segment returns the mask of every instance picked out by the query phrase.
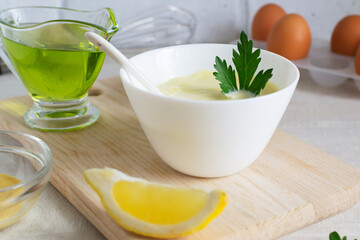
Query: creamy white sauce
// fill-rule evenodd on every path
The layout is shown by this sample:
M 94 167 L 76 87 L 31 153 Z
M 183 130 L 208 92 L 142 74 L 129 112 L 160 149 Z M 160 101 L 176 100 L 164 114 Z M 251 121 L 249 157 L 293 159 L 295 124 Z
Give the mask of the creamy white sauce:
M 243 90 L 234 92 L 230 92 L 225 95 L 221 92 L 221 89 L 219 85 L 219 81 L 215 79 L 212 72 L 207 70 L 202 70 L 189 76 L 184 76 L 173 78 L 168 81 L 158 85 L 158 87 L 164 95 L 174 97 L 186 99 L 205 100 L 228 100 L 243 99 L 247 98 L 254 97 L 254 94 L 248 91 Z M 273 82 L 268 82 L 265 87 L 260 93 L 260 95 L 264 95 L 272 93 L 278 91 L 277 87 Z

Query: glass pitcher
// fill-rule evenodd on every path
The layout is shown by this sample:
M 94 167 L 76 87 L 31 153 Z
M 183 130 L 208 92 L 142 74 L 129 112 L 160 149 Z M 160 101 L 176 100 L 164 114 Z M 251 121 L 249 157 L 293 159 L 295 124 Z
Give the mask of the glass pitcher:
M 99 110 L 88 102 L 87 95 L 88 91 L 96 79 L 101 69 L 106 54 L 99 50 L 84 37 L 85 32 L 95 32 L 109 41 L 118 29 L 118 24 L 112 9 L 106 8 L 95 11 L 80 11 L 71 9 L 48 7 L 21 7 L 0 11 L 1 43 L 0 56 L 13 72 L 21 80 L 34 101 L 34 105 L 24 116 L 25 121 L 30 127 L 46 131 L 62 131 L 82 128 L 95 122 L 99 116 Z

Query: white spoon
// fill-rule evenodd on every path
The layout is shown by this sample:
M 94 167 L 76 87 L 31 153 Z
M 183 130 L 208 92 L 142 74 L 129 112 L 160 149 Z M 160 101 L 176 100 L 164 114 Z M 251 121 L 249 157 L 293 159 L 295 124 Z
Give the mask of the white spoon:
M 144 73 L 139 70 L 134 64 L 130 62 L 128 58 L 122 54 L 119 50 L 106 40 L 97 34 L 92 32 L 86 32 L 85 37 L 101 50 L 105 52 L 107 54 L 114 60 L 118 63 L 119 63 L 122 68 L 129 73 L 134 76 L 134 78 L 144 86 L 150 92 L 162 95 L 161 91 L 146 77 Z

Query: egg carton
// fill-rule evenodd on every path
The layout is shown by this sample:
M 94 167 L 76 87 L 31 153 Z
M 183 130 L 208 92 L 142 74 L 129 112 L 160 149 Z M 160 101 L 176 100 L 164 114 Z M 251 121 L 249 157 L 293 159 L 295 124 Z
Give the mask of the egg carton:
M 357 88 L 360 92 L 360 75 L 356 74 L 354 62 L 355 62 L 355 58 L 350 56 L 346 56 L 333 53 L 330 49 L 330 42 L 325 40 L 317 39 L 312 39 L 312 43 L 311 48 L 307 57 L 302 59 L 291 61 L 299 68 L 308 70 L 312 78 L 317 84 L 328 87 L 334 87 L 338 86 L 342 84 L 349 78 L 353 79 Z M 253 40 L 254 47 L 264 49 L 268 48 L 266 42 Z

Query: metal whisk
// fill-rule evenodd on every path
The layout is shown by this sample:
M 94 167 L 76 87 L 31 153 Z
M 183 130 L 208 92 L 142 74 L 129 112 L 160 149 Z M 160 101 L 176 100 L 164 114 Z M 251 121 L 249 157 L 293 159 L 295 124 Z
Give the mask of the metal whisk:
M 138 17 L 130 18 L 120 26 L 118 33 L 114 37 L 111 42 L 120 49 L 129 48 L 152 48 L 173 45 L 189 43 L 193 37 L 196 26 L 196 19 L 190 12 L 175 6 L 168 6 L 156 9 L 137 14 Z

